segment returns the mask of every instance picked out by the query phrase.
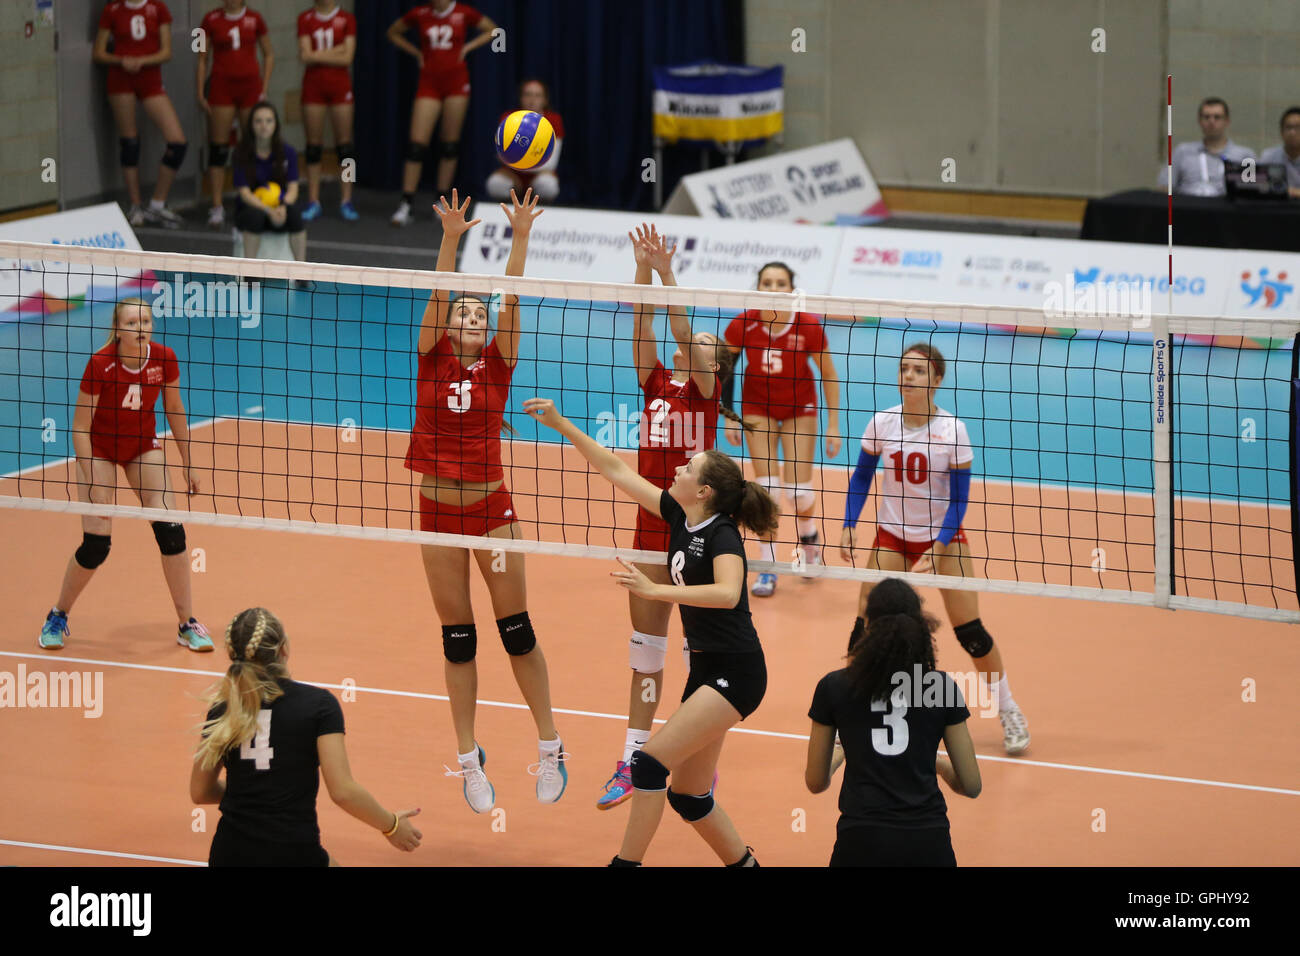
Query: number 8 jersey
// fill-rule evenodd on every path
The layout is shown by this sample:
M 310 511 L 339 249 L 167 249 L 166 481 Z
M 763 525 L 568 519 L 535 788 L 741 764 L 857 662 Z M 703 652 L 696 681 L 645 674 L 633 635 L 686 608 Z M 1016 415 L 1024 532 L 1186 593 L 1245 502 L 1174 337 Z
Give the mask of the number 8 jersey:
M 502 480 L 500 436 L 513 368 L 501 355 L 495 338 L 484 347 L 478 360 L 467 368 L 461 364 L 445 332 L 434 348 L 419 358 L 415 420 L 405 464 L 408 469 L 424 474 L 472 482 L 493 482 Z
M 932 542 L 940 532 L 950 499 L 950 469 L 968 465 L 974 460 L 965 423 L 940 407 L 926 424 L 916 428 L 905 428 L 901 404 L 873 415 L 863 435 L 862 448 L 868 454 L 880 457 L 877 468 L 881 498 L 877 514 L 878 527 L 908 541 Z

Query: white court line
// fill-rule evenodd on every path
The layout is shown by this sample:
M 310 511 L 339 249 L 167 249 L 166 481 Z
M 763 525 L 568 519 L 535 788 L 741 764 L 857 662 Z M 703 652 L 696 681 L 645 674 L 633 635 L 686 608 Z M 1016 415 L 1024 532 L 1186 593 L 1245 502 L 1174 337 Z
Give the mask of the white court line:
M 199 861 L 138 854 L 36 843 L 0 839 L 0 845 L 4 845 L 53 851 L 122 858 L 152 862 L 170 863 L 190 866 L 207 867 L 206 861 Z
M 1031 760 L 1015 757 L 977 754 L 979 760 L 1026 766 L 1146 779 L 1293 796 L 1300 796 L 1300 790 L 1295 790 L 1204 779 Z M 103 660 L 0 651 L 0 657 L 8 657 L 39 660 L 50 662 L 56 661 L 201 676 L 212 678 L 221 677 L 221 672 Z M 427 700 L 448 701 L 446 696 L 426 693 L 308 681 L 300 681 L 317 687 Z M 733 727 L 729 732 L 807 742 L 808 736 L 802 734 Z M 556 714 L 626 721 L 629 715 L 560 708 L 552 708 Z M 482 706 L 521 710 L 527 710 L 526 704 L 479 699 L 477 703 Z M 665 723 L 664 719 L 656 718 L 655 723 Z

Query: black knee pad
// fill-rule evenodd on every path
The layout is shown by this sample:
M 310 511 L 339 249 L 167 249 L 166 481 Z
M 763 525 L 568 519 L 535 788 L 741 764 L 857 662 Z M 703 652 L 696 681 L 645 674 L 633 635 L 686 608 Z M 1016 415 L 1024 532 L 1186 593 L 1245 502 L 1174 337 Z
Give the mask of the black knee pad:
M 442 632 L 444 655 L 447 661 L 454 663 L 467 663 L 473 661 L 476 656 L 477 642 L 476 627 L 473 623 L 466 625 L 443 625 Z
M 634 788 L 638 790 L 662 792 L 667 789 L 669 770 L 654 757 L 638 749 L 633 752 L 630 761 L 630 774 Z
M 958 641 L 963 648 L 972 658 L 982 658 L 991 652 L 994 646 L 993 638 L 985 629 L 980 619 L 976 619 L 954 629 Z
M 501 640 L 508 654 L 512 656 L 522 656 L 532 651 L 536 645 L 536 638 L 527 611 L 496 620 Z
M 169 556 L 181 553 L 186 550 L 186 538 L 183 525 L 178 523 L 164 522 L 151 522 L 155 538 L 162 555 Z
M 209 146 L 209 168 L 224 168 L 229 160 L 230 152 L 229 146 L 223 145 L 213 144 Z
M 323 147 L 319 144 L 308 144 L 304 150 L 305 161 L 310 165 L 321 164 L 323 155 Z
M 336 152 L 339 164 L 341 165 L 349 160 L 355 160 L 355 148 L 351 141 L 346 143 L 340 143 L 336 145 Z
M 439 141 L 438 154 L 441 159 L 455 159 L 459 157 L 460 141 Z
M 428 150 L 428 145 L 410 141 L 408 143 L 405 157 L 407 161 L 423 163 Z
M 677 793 L 670 787 L 667 792 L 667 800 L 670 806 L 687 822 L 694 823 L 706 817 L 714 809 L 715 803 L 712 792 L 703 796 L 686 795 Z
M 141 149 L 139 137 L 127 138 L 122 136 L 119 140 L 120 148 L 120 162 L 123 167 L 138 167 Z
M 111 546 L 111 536 L 87 533 L 83 533 L 83 543 L 75 553 L 75 559 L 80 566 L 88 570 L 93 570 L 101 565 L 107 559 Z
M 179 143 L 168 143 L 165 148 L 162 159 L 162 164 L 174 170 L 180 170 L 187 152 L 187 143 L 181 142 Z

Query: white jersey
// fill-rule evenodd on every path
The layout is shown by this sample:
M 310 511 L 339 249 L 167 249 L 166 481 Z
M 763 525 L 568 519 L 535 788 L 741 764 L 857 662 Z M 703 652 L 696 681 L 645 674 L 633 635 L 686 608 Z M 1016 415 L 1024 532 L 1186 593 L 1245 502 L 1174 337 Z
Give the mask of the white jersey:
M 938 535 L 950 502 L 950 469 L 970 464 L 974 458 L 965 424 L 941 407 L 925 425 L 918 428 L 905 428 L 901 404 L 873 415 L 863 436 L 862 447 L 868 454 L 880 456 L 877 472 L 881 496 L 877 514 L 877 526 L 909 542 L 932 542 Z

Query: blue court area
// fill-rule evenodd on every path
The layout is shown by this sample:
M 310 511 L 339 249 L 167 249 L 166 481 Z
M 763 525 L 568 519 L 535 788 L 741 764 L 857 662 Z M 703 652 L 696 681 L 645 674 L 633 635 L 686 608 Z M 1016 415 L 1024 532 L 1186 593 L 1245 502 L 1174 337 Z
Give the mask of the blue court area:
M 1152 486 L 1150 338 L 1134 334 L 1129 342 L 1016 334 L 977 326 L 956 328 L 887 320 L 825 325 L 842 381 L 841 426 L 846 441 L 837 459 L 828 462 L 819 441 L 819 462 L 848 466 L 857 460 L 857 440 L 874 411 L 898 404 L 897 364 L 905 343 L 926 339 L 942 350 L 950 365 L 937 401 L 966 421 L 976 452 L 976 473 L 985 479 L 1150 494 Z M 269 281 L 262 285 L 260 313 L 250 318 L 173 315 L 156 321 L 155 335 L 181 358 L 183 393 L 191 424 L 218 416 L 241 416 L 407 431 L 413 422 L 416 335 L 427 296 L 410 290 L 322 284 L 307 292 Z M 1187 345 L 1176 348 L 1174 363 L 1175 490 L 1182 495 L 1284 505 L 1290 503 L 1288 438 L 1291 351 Z M 635 446 L 634 424 L 643 406 L 632 359 L 630 306 L 605 303 L 526 299 L 521 305 L 523 336 L 507 420 L 523 439 L 554 440 L 519 410 L 525 397 L 553 397 L 565 414 L 593 433 L 601 428 L 613 444 Z M 113 305 L 103 302 L 43 319 L 0 324 L 0 475 L 58 461 L 72 454 L 67 428 L 87 356 L 104 343 Z M 715 312 L 696 313 L 694 329 L 720 333 L 732 316 Z M 656 319 L 666 364 L 671 351 L 666 315 Z M 188 275 L 190 282 L 229 278 Z

